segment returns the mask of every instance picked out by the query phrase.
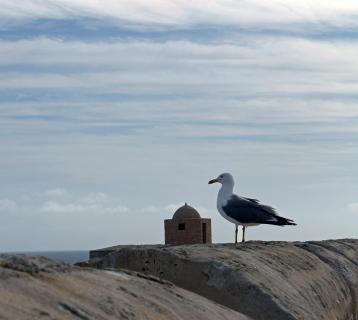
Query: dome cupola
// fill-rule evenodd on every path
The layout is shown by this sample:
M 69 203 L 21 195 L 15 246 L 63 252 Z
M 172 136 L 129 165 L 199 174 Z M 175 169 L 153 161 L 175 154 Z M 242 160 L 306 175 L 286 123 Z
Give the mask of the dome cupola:
M 172 219 L 175 220 L 181 220 L 196 219 L 200 219 L 201 217 L 198 211 L 192 207 L 185 203 L 186 204 L 176 210 L 174 214 Z

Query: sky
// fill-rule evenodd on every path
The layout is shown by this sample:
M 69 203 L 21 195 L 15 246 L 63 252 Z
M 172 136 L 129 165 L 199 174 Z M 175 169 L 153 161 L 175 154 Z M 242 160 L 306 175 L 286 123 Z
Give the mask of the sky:
M 296 220 L 297 227 L 258 226 L 247 229 L 246 240 L 315 240 L 358 237 L 358 4 L 356 0 L 273 0 L 174 0 L 100 0 L 0 0 L 0 251 L 62 250 L 93 249 L 118 244 L 162 243 L 164 239 L 163 220 L 171 217 L 175 210 L 185 202 L 197 209 L 203 217 L 212 218 L 214 242 L 233 242 L 234 226 L 219 215 L 216 208 L 217 185 L 207 185 L 208 180 L 230 171 L 236 180 L 235 191 L 240 195 L 255 198 L 276 208 L 281 215 Z

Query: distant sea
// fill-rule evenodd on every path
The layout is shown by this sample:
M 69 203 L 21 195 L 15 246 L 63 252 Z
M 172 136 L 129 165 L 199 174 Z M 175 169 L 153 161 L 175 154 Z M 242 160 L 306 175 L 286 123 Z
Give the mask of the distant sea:
M 59 262 L 63 262 L 71 264 L 78 262 L 84 261 L 88 261 L 89 257 L 89 251 L 82 251 L 78 250 L 80 251 L 44 251 L 22 252 L 12 252 L 10 253 L 17 254 L 23 254 L 31 256 L 43 256 L 55 261 Z

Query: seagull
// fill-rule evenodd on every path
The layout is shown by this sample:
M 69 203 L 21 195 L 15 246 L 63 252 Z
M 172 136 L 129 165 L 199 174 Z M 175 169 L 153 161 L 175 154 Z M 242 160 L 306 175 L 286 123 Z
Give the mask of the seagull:
M 270 206 L 262 204 L 256 199 L 242 197 L 233 193 L 234 183 L 233 176 L 229 173 L 223 173 L 216 178 L 209 181 L 208 184 L 212 184 L 217 182 L 222 184 L 222 185 L 218 193 L 217 202 L 217 209 L 222 216 L 229 221 L 235 224 L 235 244 L 237 244 L 238 225 L 241 225 L 243 233 L 242 242 L 245 242 L 245 228 L 249 226 L 255 226 L 261 224 L 268 224 L 281 226 L 288 225 L 297 225 L 293 220 L 282 217 L 278 215 L 275 209 Z

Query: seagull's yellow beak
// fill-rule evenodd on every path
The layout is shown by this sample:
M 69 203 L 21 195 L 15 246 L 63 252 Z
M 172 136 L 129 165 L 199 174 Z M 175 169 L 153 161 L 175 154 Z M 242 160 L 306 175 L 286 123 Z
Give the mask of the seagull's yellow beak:
M 209 181 L 208 184 L 212 184 L 218 182 L 218 179 L 213 179 Z

